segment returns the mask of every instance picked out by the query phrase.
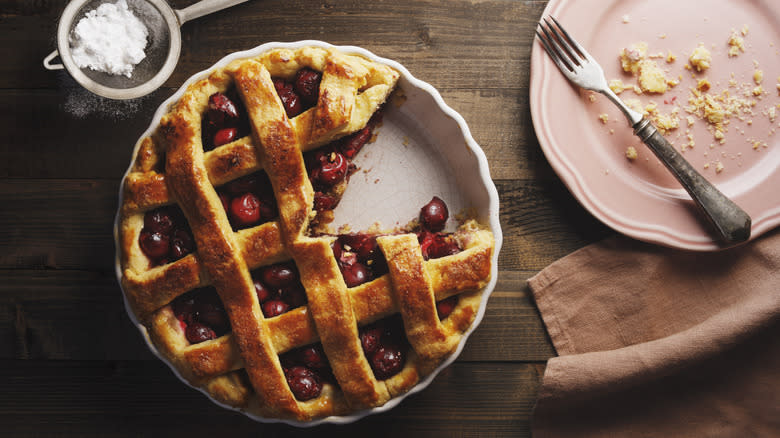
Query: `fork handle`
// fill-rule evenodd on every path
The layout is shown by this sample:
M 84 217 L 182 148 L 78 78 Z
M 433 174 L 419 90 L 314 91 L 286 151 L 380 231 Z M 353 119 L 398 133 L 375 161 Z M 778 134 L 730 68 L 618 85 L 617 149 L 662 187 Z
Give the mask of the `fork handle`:
M 644 116 L 640 121 L 633 125 L 634 133 L 644 142 L 672 173 L 682 185 L 705 215 L 718 233 L 721 239 L 728 244 L 736 244 L 748 240 L 751 233 L 751 217 L 736 204 L 728 198 L 691 166 L 658 131 L 656 127 Z

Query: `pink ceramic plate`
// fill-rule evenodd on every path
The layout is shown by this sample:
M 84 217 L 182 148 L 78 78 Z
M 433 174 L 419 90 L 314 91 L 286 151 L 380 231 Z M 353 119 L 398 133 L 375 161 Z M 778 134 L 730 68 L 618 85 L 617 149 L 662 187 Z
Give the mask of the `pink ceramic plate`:
M 752 239 L 780 224 L 780 132 L 776 132 L 780 118 L 778 81 L 780 73 L 780 3 L 768 0 L 712 0 L 705 2 L 670 0 L 551 0 L 542 16 L 553 15 L 600 62 L 608 79 L 620 79 L 626 84 L 637 84 L 636 79 L 621 69 L 619 58 L 621 49 L 639 41 L 649 44 L 648 54 L 664 54 L 655 60 L 669 78 L 678 78 L 680 83 L 662 95 L 625 91 L 620 95 L 624 100 L 637 99 L 644 105 L 654 101 L 660 112 L 667 114 L 679 106 L 679 127 L 665 135 L 695 168 L 752 216 Z M 549 162 L 580 203 L 599 219 L 616 230 L 637 239 L 683 249 L 706 251 L 720 249 L 689 196 L 665 168 L 635 136 L 622 115 L 605 97 L 581 90 L 569 84 L 539 45 L 535 42 L 531 59 L 530 103 L 534 126 L 541 146 Z M 729 95 L 755 101 L 750 114 L 730 118 L 722 145 L 713 135 L 706 122 L 695 116 L 689 127 L 686 109 L 691 91 L 698 81 L 706 78 L 712 84 L 709 93 L 715 96 L 728 89 Z M 701 73 L 685 69 L 689 55 L 701 43 L 712 54 L 712 67 Z M 744 51 L 729 57 L 728 39 L 735 30 L 744 41 Z M 763 71 L 760 96 L 753 96 L 755 70 Z M 638 158 L 628 161 L 625 152 L 630 145 L 638 150 Z M 667 63 L 665 56 L 671 51 L 677 59 Z M 604 123 L 598 116 L 607 115 Z M 687 146 L 692 138 L 695 145 Z

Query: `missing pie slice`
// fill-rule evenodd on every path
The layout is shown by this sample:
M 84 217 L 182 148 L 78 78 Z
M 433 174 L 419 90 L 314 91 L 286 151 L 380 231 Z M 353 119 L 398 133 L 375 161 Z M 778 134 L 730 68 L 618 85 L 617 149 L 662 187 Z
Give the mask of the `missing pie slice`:
M 381 108 L 394 88 L 400 74 L 386 65 L 333 49 L 306 47 L 294 50 L 275 49 L 253 58 L 237 60 L 190 85 L 149 137 L 143 139 L 125 181 L 119 220 L 122 285 L 131 310 L 147 331 L 151 342 L 188 382 L 207 391 L 215 400 L 259 417 L 306 421 L 377 407 L 409 391 L 451 354 L 473 322 L 491 273 L 493 233 L 473 220 L 463 221 L 454 232 L 443 232 L 449 216 L 445 202 L 436 197 L 421 209 L 420 217 L 403 228 L 383 232 L 342 234 L 328 233 L 326 227 L 355 167 L 351 161 L 381 127 Z

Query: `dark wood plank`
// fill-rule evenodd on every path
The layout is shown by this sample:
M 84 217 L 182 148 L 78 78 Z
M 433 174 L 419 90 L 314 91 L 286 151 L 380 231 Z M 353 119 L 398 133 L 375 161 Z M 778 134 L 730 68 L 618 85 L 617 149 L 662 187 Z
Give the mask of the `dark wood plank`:
M 6 270 L 0 272 L 3 284 L 0 288 L 0 338 L 3 342 L 0 348 L 0 358 L 9 359 L 96 360 L 151 360 L 155 357 L 147 348 L 142 336 L 132 323 L 126 313 L 120 289 L 112 272 L 97 273 L 84 271 L 52 270 L 34 271 Z
M 13 269 L 34 268 L 47 268 L 87 269 L 108 271 L 113 269 L 114 251 L 113 236 L 113 217 L 117 208 L 119 181 L 95 180 L 60 180 L 50 179 L 38 180 L 6 179 L 0 181 L 0 199 L 8 205 L 0 213 L 0 223 L 5 231 L 0 236 L 0 267 Z
M 0 177 L 23 178 L 102 178 L 121 179 L 130 164 L 135 144 L 148 127 L 157 108 L 173 91 L 169 89 L 159 90 L 149 96 L 129 102 L 113 102 L 72 87 L 61 90 L 0 90 L 0 129 L 8 133 L 8 140 L 0 144 Z
M 500 216 L 504 242 L 500 257 L 500 268 L 516 270 L 540 270 L 556 260 L 590 243 L 600 240 L 614 232 L 591 215 L 577 202 L 560 181 L 524 181 L 511 180 L 496 182 L 501 202 Z
M 347 426 L 323 426 L 316 429 L 298 429 L 282 424 L 262 424 L 214 405 L 203 395 L 179 382 L 165 365 L 151 361 L 120 362 L 108 361 L 10 361 L 0 361 L 0 371 L 4 376 L 0 383 L 0 421 L 5 436 L 42 436 L 47 434 L 64 437 L 143 436 L 243 436 L 250 433 L 266 436 L 309 436 L 312 432 L 353 436 L 402 436 L 415 437 L 448 436 L 515 436 L 528 434 L 530 416 L 543 366 L 532 364 L 506 364 L 458 363 L 445 370 L 423 391 L 408 398 L 389 412 L 372 416 Z
M 150 360 L 154 357 L 148 350 L 139 332 L 126 314 L 120 289 L 112 272 L 93 272 L 66 270 L 1 270 L 0 275 L 0 359 L 103 360 Z M 472 335 L 458 361 L 542 361 L 554 355 L 525 281 L 531 272 L 502 271 L 481 324 Z

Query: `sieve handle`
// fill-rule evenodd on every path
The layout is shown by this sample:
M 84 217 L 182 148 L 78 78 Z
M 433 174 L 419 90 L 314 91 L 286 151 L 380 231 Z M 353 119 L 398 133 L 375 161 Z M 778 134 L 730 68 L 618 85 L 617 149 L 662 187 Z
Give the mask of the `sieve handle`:
M 52 60 L 58 56 L 59 56 L 59 54 L 57 50 L 54 51 L 44 58 L 43 63 L 44 67 L 48 70 L 60 70 L 65 68 L 62 64 L 52 64 Z
M 186 22 L 203 16 L 247 1 L 248 0 L 203 0 L 183 9 L 175 11 L 179 19 L 180 26 Z

